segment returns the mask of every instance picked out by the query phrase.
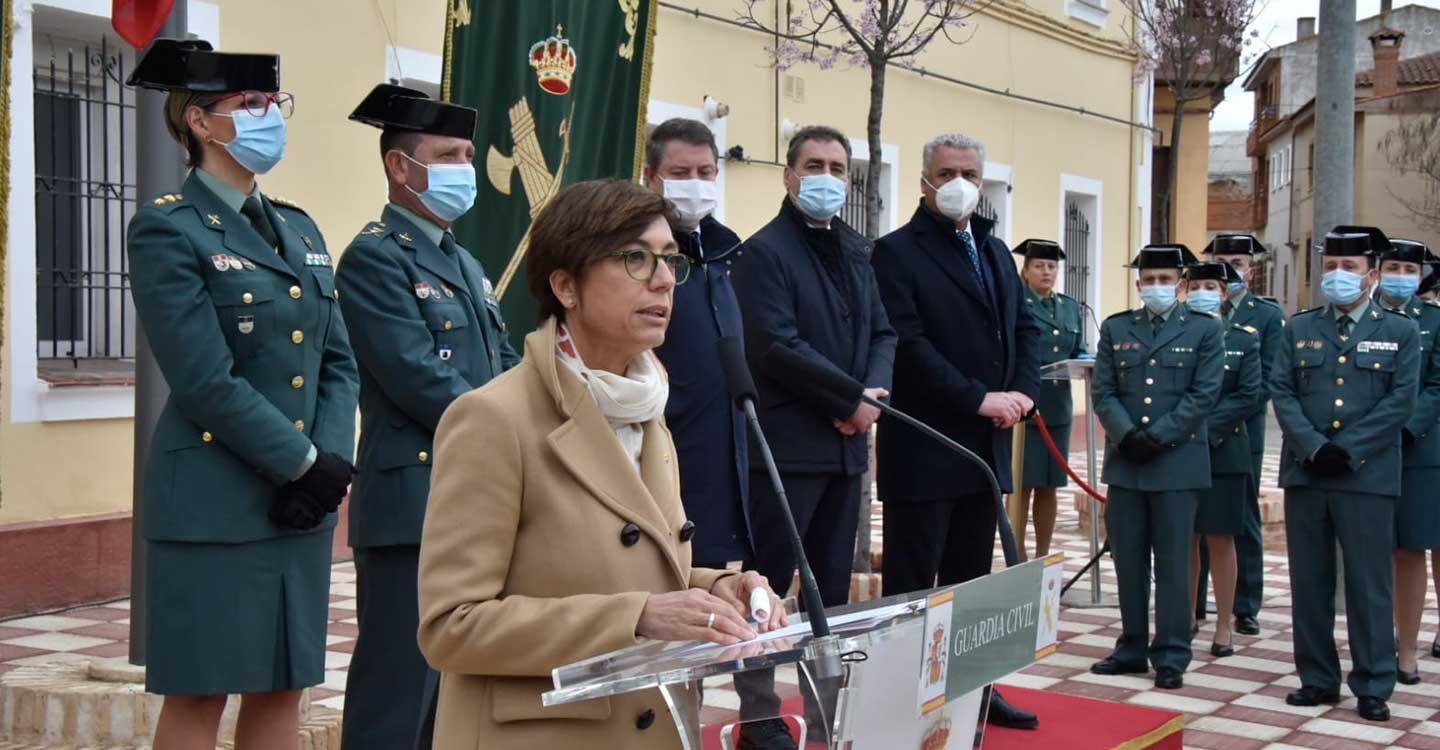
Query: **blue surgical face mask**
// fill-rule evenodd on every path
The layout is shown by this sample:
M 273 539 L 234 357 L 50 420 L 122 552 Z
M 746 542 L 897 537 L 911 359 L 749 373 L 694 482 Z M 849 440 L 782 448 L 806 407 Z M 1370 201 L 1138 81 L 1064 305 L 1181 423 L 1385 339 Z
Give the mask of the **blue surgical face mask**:
M 286 122 L 278 107 L 271 103 L 264 115 L 257 117 L 244 108 L 228 113 L 235 125 L 235 137 L 226 144 L 218 141 L 242 167 L 255 174 L 266 174 L 283 158 L 287 139 Z
M 1233 297 L 1237 296 L 1246 291 L 1248 285 L 1243 281 L 1239 281 L 1235 282 L 1229 282 L 1227 285 L 1227 289 L 1229 296 Z
M 1164 284 L 1153 284 L 1149 285 L 1143 285 L 1139 287 L 1140 296 L 1147 310 L 1156 315 L 1162 314 L 1174 307 L 1177 296 L 1177 290 L 1174 285 Z
M 1415 276 L 1410 274 L 1382 274 L 1380 281 L 1380 287 L 1384 295 L 1392 300 L 1407 301 L 1415 294 L 1421 281 Z
M 402 153 L 406 158 L 427 170 L 428 187 L 425 191 L 419 192 L 407 186 L 435 216 L 446 222 L 453 222 L 469 210 L 473 205 L 477 194 L 476 175 L 473 165 L 469 163 L 443 164 L 424 164 Z
M 828 221 L 840 212 L 847 199 L 846 182 L 828 174 L 816 174 L 800 176 L 800 188 L 795 200 L 798 208 L 807 216 L 817 221 Z
M 1342 269 L 1336 269 L 1324 273 L 1322 280 L 1322 293 L 1331 304 L 1346 305 L 1353 303 L 1364 294 L 1363 283 L 1363 275 Z
M 1219 291 L 1204 289 L 1189 291 L 1186 301 L 1187 307 L 1194 311 L 1209 313 L 1213 313 L 1219 310 L 1222 302 L 1222 297 Z

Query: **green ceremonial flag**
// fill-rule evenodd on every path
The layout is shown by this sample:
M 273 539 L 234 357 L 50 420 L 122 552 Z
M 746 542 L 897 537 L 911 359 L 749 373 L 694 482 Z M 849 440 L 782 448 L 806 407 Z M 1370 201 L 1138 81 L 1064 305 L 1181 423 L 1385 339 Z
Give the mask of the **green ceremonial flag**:
M 517 348 L 536 322 L 536 303 L 528 290 L 523 263 L 532 219 L 565 184 L 599 178 L 637 178 L 641 165 L 657 0 L 448 0 L 442 98 L 479 110 L 475 138 L 478 194 L 475 205 L 456 225 L 457 240 L 479 258 L 492 282 Z

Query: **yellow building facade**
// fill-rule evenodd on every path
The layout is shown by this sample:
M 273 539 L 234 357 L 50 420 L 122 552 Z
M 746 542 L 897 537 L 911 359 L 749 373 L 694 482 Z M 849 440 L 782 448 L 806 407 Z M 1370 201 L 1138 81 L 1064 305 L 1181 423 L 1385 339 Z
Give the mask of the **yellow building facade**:
M 1134 61 L 1124 49 L 1124 7 L 1116 0 L 1000 0 L 970 19 L 963 46 L 939 40 L 916 64 L 927 71 L 889 70 L 881 154 L 874 159 L 864 144 L 869 75 L 865 70 L 800 66 L 778 73 L 768 63 L 769 36 L 729 24 L 744 7 L 740 0 L 660 2 L 648 117 L 652 124 L 674 115 L 706 119 L 702 101 L 707 95 L 729 106 L 728 116 L 710 121 L 723 153 L 739 145 L 747 158 L 724 160 L 722 219 L 744 238 L 773 217 L 782 197 L 783 140 L 795 126 L 826 123 L 850 135 L 859 165 L 881 169 L 882 231 L 904 224 L 920 197 L 921 146 L 937 133 L 962 131 L 987 144 L 986 205 L 1009 243 L 1031 237 L 1076 241 L 1066 291 L 1089 301 L 1098 318 L 1133 305 L 1131 277 L 1122 266 L 1149 235 L 1151 136 L 1143 126 L 1153 115 L 1150 88 L 1133 82 Z M 42 186 L 49 172 L 113 163 L 134 141 L 122 126 L 133 92 L 118 105 L 82 101 L 111 97 L 96 50 L 123 51 L 126 71 L 135 54 L 109 30 L 110 0 L 22 0 L 12 4 L 15 40 L 10 88 L 11 164 L 0 386 L 0 536 L 59 523 L 126 523 L 132 495 L 133 399 L 125 355 L 133 357 L 134 313 L 119 293 L 102 304 L 93 290 L 55 310 L 60 293 L 46 283 L 58 200 Z M 293 199 L 316 218 L 334 254 L 383 207 L 385 188 L 374 129 L 346 121 L 349 111 L 375 83 L 390 78 L 438 92 L 447 0 L 211 0 L 188 0 L 189 30 L 224 50 L 278 52 L 282 59 L 282 85 L 298 99 L 285 160 L 261 182 L 265 192 Z M 94 257 L 105 257 L 119 274 L 123 207 L 148 198 L 122 186 L 116 215 L 96 219 L 89 202 L 78 210 L 90 277 L 102 274 Z M 105 311 L 107 365 L 87 381 L 87 363 L 53 339 L 65 316 L 93 317 Z M 57 92 L 82 76 L 56 74 L 51 62 L 96 57 L 100 76 L 85 76 L 79 109 L 56 110 Z M 114 106 L 116 118 L 102 134 L 90 123 L 69 145 L 74 159 L 56 159 L 54 143 L 89 112 Z M 483 19 L 485 1 L 468 0 L 474 18 Z M 104 182 L 125 183 L 123 164 Z M 92 353 L 101 334 L 92 331 L 84 343 Z

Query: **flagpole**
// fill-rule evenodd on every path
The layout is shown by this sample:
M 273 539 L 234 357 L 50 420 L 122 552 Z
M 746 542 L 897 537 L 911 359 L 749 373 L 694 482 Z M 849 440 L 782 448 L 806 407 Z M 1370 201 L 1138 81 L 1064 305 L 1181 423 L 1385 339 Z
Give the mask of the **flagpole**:
M 146 634 L 148 593 L 145 587 L 146 545 L 143 529 L 142 497 L 146 467 L 156 423 L 170 392 L 151 351 L 143 326 L 136 326 L 134 445 L 132 503 L 131 590 L 129 636 L 129 662 L 141 667 L 146 663 L 147 647 Z M 165 93 L 137 87 L 135 123 L 136 141 L 136 193 L 140 202 L 167 192 L 177 192 L 185 177 L 185 168 L 179 146 L 170 138 L 165 122 Z M 187 34 L 187 2 L 176 2 L 157 36 L 163 38 L 185 38 Z

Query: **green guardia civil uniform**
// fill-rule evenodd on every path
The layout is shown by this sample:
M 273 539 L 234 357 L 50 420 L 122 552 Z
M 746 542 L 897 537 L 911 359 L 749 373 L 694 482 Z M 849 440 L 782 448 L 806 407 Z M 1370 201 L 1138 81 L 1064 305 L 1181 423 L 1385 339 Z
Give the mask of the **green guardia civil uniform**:
M 1243 529 L 1236 535 L 1237 575 L 1234 612 L 1235 617 L 1257 617 L 1263 598 L 1263 526 L 1258 500 L 1266 441 L 1268 393 L 1274 359 L 1280 347 L 1285 321 L 1285 313 L 1278 303 L 1247 290 L 1227 301 L 1222 309 L 1222 316 L 1228 323 L 1253 329 L 1258 342 L 1262 385 L 1261 397 L 1246 420 L 1245 425 L 1250 453 L 1250 475 L 1252 490 L 1244 507 Z
M 1195 524 L 1195 533 L 1199 535 L 1238 536 L 1244 530 L 1246 507 L 1254 501 L 1254 488 L 1252 483 L 1251 444 L 1246 417 L 1262 399 L 1264 389 L 1258 332 L 1252 327 L 1230 324 L 1223 337 L 1224 354 L 1223 377 L 1219 399 L 1207 417 L 1207 429 L 1210 445 L 1211 487 L 1201 493 Z
M 1395 512 L 1396 546 L 1403 549 L 1424 550 L 1440 548 L 1440 500 L 1436 494 L 1440 481 L 1440 304 L 1413 296 L 1402 305 L 1392 307 L 1378 294 L 1374 301 L 1388 310 L 1409 318 L 1417 323 L 1420 353 L 1419 395 L 1411 407 L 1402 432 L 1402 471 L 1401 490 Z
M 1069 296 L 1055 292 L 1043 297 L 1027 286 L 1025 290 L 1026 308 L 1041 327 L 1040 352 L 1042 366 L 1078 357 L 1084 353 L 1081 311 L 1078 302 Z M 1042 379 L 1036 406 L 1046 425 L 1057 448 L 1068 457 L 1072 421 L 1073 403 L 1070 380 Z M 1036 423 L 1028 420 L 1026 427 L 1022 486 L 1027 487 L 1064 487 L 1068 482 L 1063 467 L 1052 457 Z
M 1105 519 L 1117 573 L 1123 632 L 1111 656 L 1127 668 L 1143 668 L 1147 659 L 1153 667 L 1184 671 L 1191 659 L 1189 564 L 1196 508 L 1200 493 L 1210 486 L 1210 457 L 1207 418 L 1218 397 L 1224 374 L 1223 330 L 1216 315 L 1190 311 L 1180 303 L 1158 317 L 1142 308 L 1112 315 L 1102 323 L 1092 387 L 1092 402 L 1107 438 L 1102 480 L 1108 485 Z M 1136 427 L 1148 430 L 1166 448 L 1159 456 L 1142 465 L 1118 452 L 1119 441 Z M 1149 596 L 1153 555 L 1155 586 L 1155 634 L 1147 649 Z
M 292 690 L 323 682 L 333 513 L 315 529 L 302 531 L 276 526 L 267 511 L 282 486 L 302 475 L 320 451 L 352 457 L 358 377 L 336 296 L 331 260 L 318 227 L 299 206 L 255 192 L 248 196 L 197 168 L 179 191 L 142 204 L 129 225 L 128 242 L 133 296 L 140 322 L 171 392 L 156 425 L 145 474 L 139 516 L 147 543 L 147 691 L 170 695 L 202 695 Z M 280 245 L 273 248 L 239 211 L 247 199 L 258 199 Z
M 1392 557 L 1396 500 L 1401 495 L 1401 432 L 1415 407 L 1421 369 L 1418 327 L 1410 319 L 1364 299 L 1348 314 L 1331 305 L 1297 313 L 1286 327 L 1270 384 L 1275 413 L 1284 435 L 1279 484 L 1285 489 L 1285 518 L 1291 582 L 1294 654 L 1302 685 L 1324 690 L 1339 689 L 1340 665 L 1333 636 L 1338 542 L 1343 562 L 1349 645 L 1353 666 L 1347 682 L 1355 695 L 1388 700 L 1397 676 L 1394 638 Z M 1324 476 L 1314 471 L 1308 461 L 1329 442 L 1349 453 L 1348 470 L 1339 476 Z M 1348 318 L 1346 335 L 1341 335 L 1340 317 Z

